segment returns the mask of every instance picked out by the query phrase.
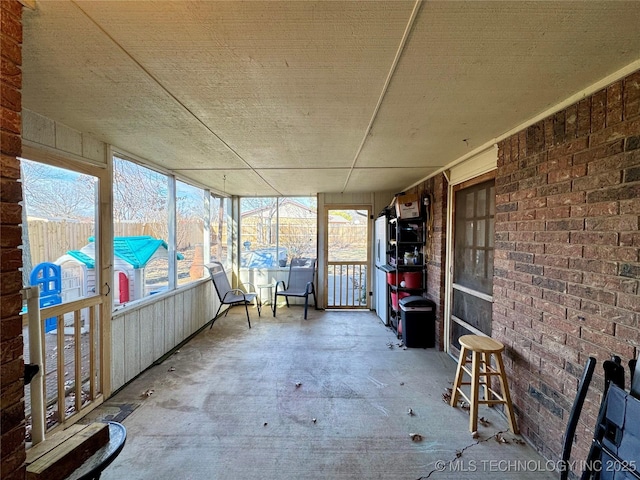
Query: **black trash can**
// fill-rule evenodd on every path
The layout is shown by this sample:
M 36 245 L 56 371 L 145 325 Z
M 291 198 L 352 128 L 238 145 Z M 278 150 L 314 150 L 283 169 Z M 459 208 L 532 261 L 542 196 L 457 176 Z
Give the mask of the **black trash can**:
M 402 338 L 405 346 L 411 348 L 422 348 L 435 347 L 435 303 L 427 298 L 420 296 L 411 296 L 401 299 L 399 303 L 401 312 L 402 332 Z

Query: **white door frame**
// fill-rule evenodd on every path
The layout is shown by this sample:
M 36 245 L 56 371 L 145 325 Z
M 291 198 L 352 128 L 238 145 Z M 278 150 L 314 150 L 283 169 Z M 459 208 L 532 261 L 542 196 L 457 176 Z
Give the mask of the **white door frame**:
M 443 343 L 445 352 L 452 354 L 450 350 L 451 312 L 451 305 L 453 293 L 454 223 L 454 188 L 462 183 L 479 177 L 497 168 L 497 146 L 495 145 L 486 150 L 451 168 L 446 175 L 448 180 L 447 203 L 446 240 L 445 265 L 446 265 L 445 278 L 444 331 Z
M 106 158 L 104 164 L 99 164 L 87 161 L 81 161 L 66 157 L 63 152 L 53 152 L 48 149 L 42 149 L 23 142 L 21 158 L 93 176 L 99 179 L 98 203 L 96 207 L 96 237 L 99 249 L 96 253 L 96 285 L 101 287 L 95 291 L 103 296 L 100 313 L 100 346 L 101 354 L 100 373 L 102 381 L 102 392 L 106 399 L 111 393 L 111 328 L 113 281 L 113 227 L 112 216 L 113 206 L 111 149 L 107 148 L 105 154 Z

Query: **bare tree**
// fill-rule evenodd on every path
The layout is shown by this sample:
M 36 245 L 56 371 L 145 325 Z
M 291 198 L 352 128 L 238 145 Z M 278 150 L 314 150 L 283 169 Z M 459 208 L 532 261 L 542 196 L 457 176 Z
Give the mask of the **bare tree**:
M 114 221 L 129 221 L 145 223 L 153 236 L 159 238 L 167 239 L 168 233 L 168 182 L 166 176 L 152 170 L 128 161 L 114 158 L 113 167 L 113 177 Z
M 94 177 L 78 174 L 31 161 L 23 160 L 21 164 L 21 173 L 25 203 L 28 215 L 50 219 L 84 220 L 93 218 L 95 210 L 95 182 Z

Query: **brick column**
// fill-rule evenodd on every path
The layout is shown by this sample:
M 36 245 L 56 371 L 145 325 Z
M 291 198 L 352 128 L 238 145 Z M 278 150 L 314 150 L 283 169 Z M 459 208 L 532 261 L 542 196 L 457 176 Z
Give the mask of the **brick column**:
M 21 212 L 22 188 L 19 182 L 20 168 L 18 157 L 21 153 L 21 83 L 22 5 L 16 0 L 1 0 L 0 5 L 0 302 L 0 476 L 3 480 L 23 479 L 25 475 L 25 418 L 23 378 L 23 352 L 22 321 L 19 315 L 22 304 L 21 294 L 22 278 L 20 269 L 22 265 L 21 246 Z
M 443 174 L 440 174 L 427 180 L 418 187 L 421 193 L 430 193 L 433 201 L 430 240 L 427 252 L 427 297 L 436 303 L 436 344 L 438 349 L 443 350 L 447 339 L 444 338 L 444 306 L 446 239 L 447 197 L 448 184 Z

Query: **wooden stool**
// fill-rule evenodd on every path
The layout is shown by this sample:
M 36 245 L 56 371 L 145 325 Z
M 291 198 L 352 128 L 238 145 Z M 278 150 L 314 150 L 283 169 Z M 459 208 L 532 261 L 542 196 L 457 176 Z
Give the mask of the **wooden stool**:
M 460 395 L 470 404 L 470 421 L 469 428 L 471 432 L 477 431 L 478 404 L 485 404 L 490 406 L 504 403 L 510 430 L 515 434 L 519 433 L 517 428 L 502 358 L 503 344 L 491 338 L 474 335 L 466 335 L 459 338 L 461 347 L 457 370 L 451 397 L 450 405 L 456 408 Z M 491 376 L 497 376 L 500 384 L 502 395 L 491 389 Z M 462 390 L 462 385 L 470 385 L 470 399 Z M 471 377 L 470 382 L 463 382 L 463 372 Z M 469 363 L 467 353 L 471 353 L 471 370 L 465 365 Z M 483 399 L 479 399 L 479 386 L 483 387 Z M 493 354 L 496 365 L 495 370 L 491 365 L 491 358 Z

